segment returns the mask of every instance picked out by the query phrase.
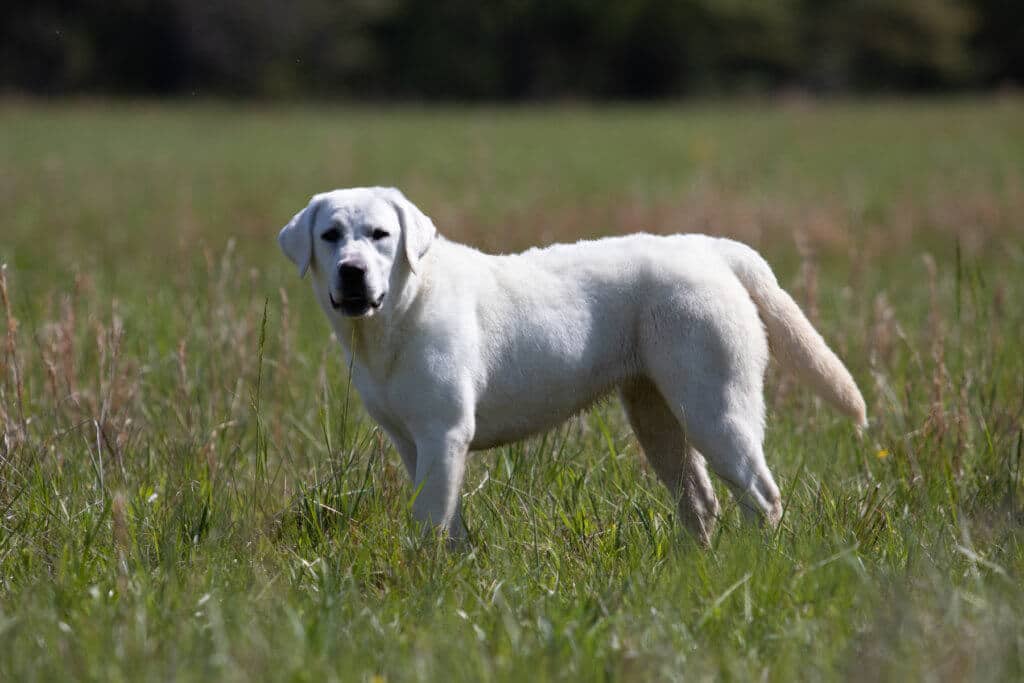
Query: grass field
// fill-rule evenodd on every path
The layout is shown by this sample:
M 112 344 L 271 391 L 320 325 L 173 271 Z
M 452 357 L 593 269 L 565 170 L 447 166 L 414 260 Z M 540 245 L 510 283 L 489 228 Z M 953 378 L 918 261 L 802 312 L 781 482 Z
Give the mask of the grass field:
M 217 104 L 0 103 L 0 259 L 4 264 L 0 345 L 0 680 L 563 680 L 1020 679 L 1024 674 L 1024 461 L 1024 100 L 736 104 L 649 108 L 471 109 L 252 108 Z M 850 368 L 866 395 L 873 424 L 865 439 L 785 374 L 769 373 L 768 459 L 784 493 L 785 517 L 776 533 L 743 527 L 731 502 L 708 552 L 682 538 L 668 495 L 645 464 L 618 405 L 610 401 L 542 438 L 475 456 L 463 498 L 473 545 L 453 554 L 416 534 L 402 465 L 349 391 L 343 359 L 308 291 L 276 246 L 276 232 L 315 190 L 366 184 L 397 185 L 433 218 L 443 234 L 494 251 L 636 230 L 713 232 L 741 238 L 761 250 Z

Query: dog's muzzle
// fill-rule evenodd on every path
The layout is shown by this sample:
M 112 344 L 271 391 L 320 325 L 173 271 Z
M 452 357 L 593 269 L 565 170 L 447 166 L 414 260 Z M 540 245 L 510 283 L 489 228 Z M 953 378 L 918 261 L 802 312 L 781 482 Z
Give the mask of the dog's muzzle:
M 343 296 L 339 299 L 335 298 L 333 292 L 329 292 L 329 297 L 332 307 L 336 310 L 347 316 L 354 317 L 360 317 L 378 309 L 382 306 L 385 294 L 380 294 L 376 299 L 372 300 L 365 295 L 355 297 L 347 296 Z
M 374 298 L 371 297 L 366 284 L 366 269 L 362 262 L 356 261 L 348 261 L 338 265 L 338 278 L 341 294 L 340 298 L 335 298 L 334 292 L 329 292 L 329 296 L 332 307 L 347 316 L 356 317 L 365 315 L 381 306 L 384 299 L 383 293 Z

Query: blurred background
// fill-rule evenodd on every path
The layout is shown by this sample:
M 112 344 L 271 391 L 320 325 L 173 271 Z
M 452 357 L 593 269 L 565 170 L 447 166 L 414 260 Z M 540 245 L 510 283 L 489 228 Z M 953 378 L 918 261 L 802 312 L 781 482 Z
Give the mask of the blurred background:
M 214 97 L 485 101 L 668 98 L 804 91 L 812 93 L 938 92 L 1010 88 L 1024 81 L 1024 3 L 1014 0 L 622 0 L 615 1 L 470 0 L 94 0 L 8 0 L 0 14 L 0 92 L 53 95 L 189 95 Z

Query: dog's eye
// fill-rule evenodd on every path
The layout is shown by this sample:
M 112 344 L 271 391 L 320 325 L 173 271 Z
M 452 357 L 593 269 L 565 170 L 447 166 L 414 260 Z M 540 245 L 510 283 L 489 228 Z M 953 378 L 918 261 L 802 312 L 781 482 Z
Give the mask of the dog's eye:
M 324 241 L 331 243 L 337 242 L 340 239 L 341 235 L 340 231 L 336 228 L 332 228 L 322 234 L 321 237 Z
M 379 228 L 374 230 L 371 235 L 373 240 L 381 240 L 386 238 L 390 236 L 390 233 L 385 230 Z

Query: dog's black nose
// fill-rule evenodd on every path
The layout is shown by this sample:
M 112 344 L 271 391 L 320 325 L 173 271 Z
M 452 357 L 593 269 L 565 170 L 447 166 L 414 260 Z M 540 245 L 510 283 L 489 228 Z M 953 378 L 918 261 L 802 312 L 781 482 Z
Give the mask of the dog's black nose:
M 339 276 L 341 283 L 342 289 L 355 288 L 361 288 L 364 284 L 365 280 L 366 268 L 362 263 L 354 262 L 348 262 L 339 264 L 338 269 Z

